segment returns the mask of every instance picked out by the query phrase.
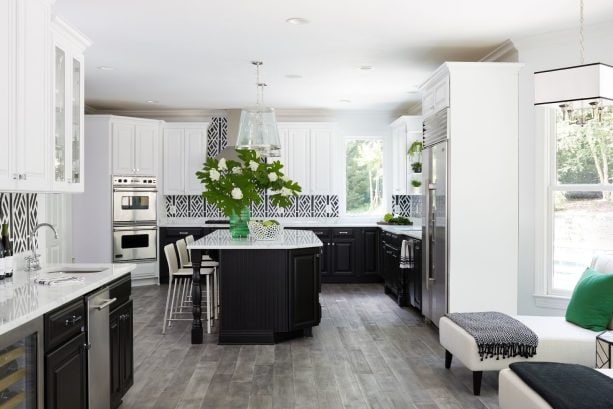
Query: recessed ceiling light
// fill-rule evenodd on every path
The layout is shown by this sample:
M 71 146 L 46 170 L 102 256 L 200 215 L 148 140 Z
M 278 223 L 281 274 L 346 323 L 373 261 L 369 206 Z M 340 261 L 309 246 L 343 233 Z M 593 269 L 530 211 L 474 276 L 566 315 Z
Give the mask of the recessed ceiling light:
M 307 19 L 298 17 L 294 17 L 292 18 L 288 18 L 286 21 L 287 23 L 295 25 L 303 25 L 311 23 Z
M 339 102 L 345 103 L 349 103 L 352 101 L 348 99 L 340 99 Z
M 151 104 L 155 104 L 159 103 L 159 101 L 155 100 L 147 100 L 146 103 Z
M 98 66 L 97 69 L 103 71 L 114 71 L 115 69 L 115 67 L 109 66 Z
M 365 65 L 361 66 L 360 65 L 359 69 L 365 71 L 373 70 L 374 68 L 373 66 Z
M 297 74 L 289 74 L 285 75 L 286 78 L 291 79 L 298 79 L 302 78 L 302 76 Z

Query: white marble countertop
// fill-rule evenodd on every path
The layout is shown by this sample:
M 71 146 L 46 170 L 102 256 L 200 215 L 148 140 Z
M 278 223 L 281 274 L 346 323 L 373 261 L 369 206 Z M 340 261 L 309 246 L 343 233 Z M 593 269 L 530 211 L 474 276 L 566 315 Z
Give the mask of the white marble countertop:
M 394 234 L 407 236 L 413 238 L 422 240 L 422 231 L 421 226 L 411 226 L 389 225 L 377 225 L 383 230 Z
M 15 271 L 12 278 L 0 280 L 0 335 L 12 330 L 26 323 L 82 296 L 129 273 L 136 268 L 135 264 L 124 263 L 126 264 L 64 264 L 48 265 L 36 272 Z M 82 277 L 80 281 L 60 283 L 51 286 L 34 283 L 34 278 L 58 278 L 64 275 L 49 272 L 63 268 L 73 269 L 103 270 L 95 273 L 67 274 L 66 275 Z
M 231 238 L 228 229 L 219 229 L 197 240 L 193 244 L 186 246 L 190 249 L 287 249 L 293 249 L 319 247 L 324 245 L 313 232 L 308 230 L 294 230 L 284 229 L 284 230 L 279 240 L 256 240 L 252 237 L 236 239 Z
M 420 219 L 413 219 L 414 226 L 394 226 L 378 225 L 377 222 L 381 218 L 357 218 L 347 217 L 345 218 L 274 218 L 282 225 L 286 227 L 328 227 L 332 228 L 337 227 L 392 227 L 409 228 L 415 231 L 421 231 L 420 223 Z M 160 219 L 159 227 L 202 227 L 227 228 L 229 224 L 206 224 L 207 218 L 169 218 L 165 219 Z M 258 220 L 262 218 L 252 218 Z

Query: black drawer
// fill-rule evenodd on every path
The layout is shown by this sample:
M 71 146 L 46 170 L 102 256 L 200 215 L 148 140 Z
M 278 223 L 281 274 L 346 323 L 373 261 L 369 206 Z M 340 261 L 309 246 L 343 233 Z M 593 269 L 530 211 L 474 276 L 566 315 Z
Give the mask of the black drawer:
M 118 307 L 126 302 L 131 299 L 131 276 L 130 274 L 120 279 L 115 281 L 109 285 L 109 298 L 117 298 L 117 302 L 113 303 L 112 307 Z
M 204 228 L 200 227 L 168 227 L 164 229 L 164 236 L 168 239 L 176 241 L 189 235 L 193 235 L 196 240 L 203 236 L 204 232 Z
M 46 314 L 44 320 L 44 327 L 45 351 L 49 351 L 73 337 L 84 331 L 85 327 L 86 309 L 84 300 L 82 298 L 77 301 Z
M 353 238 L 355 233 L 355 229 L 351 228 L 334 228 L 333 231 L 333 237 L 336 238 Z

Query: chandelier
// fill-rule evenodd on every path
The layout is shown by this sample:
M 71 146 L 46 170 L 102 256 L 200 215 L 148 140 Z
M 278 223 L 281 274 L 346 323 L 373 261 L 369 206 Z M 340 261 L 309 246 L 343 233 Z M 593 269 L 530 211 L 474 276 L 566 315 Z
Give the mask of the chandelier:
M 263 64 L 260 60 L 251 62 L 256 68 L 256 105 L 252 107 L 243 109 L 241 112 L 236 149 L 249 149 L 257 151 L 262 157 L 271 157 L 280 156 L 280 141 L 274 109 L 263 105 L 263 95 L 266 84 L 260 81 L 260 69 Z
M 583 125 L 593 120 L 601 121 L 604 107 L 613 103 L 613 67 L 600 63 L 585 64 L 584 33 L 584 1 L 580 0 L 579 21 L 579 39 L 580 65 L 535 72 L 534 82 L 535 88 L 535 105 L 557 105 L 561 111 L 563 120 L 572 124 Z

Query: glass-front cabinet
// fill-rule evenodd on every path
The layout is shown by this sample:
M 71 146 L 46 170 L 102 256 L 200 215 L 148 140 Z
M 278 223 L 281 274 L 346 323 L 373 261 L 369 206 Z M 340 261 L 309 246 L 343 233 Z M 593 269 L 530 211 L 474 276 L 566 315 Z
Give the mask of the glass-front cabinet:
M 86 45 L 72 32 L 67 30 L 65 25 L 55 21 L 53 27 L 54 31 L 53 114 L 53 191 L 83 192 L 83 153 L 84 92 L 83 87 L 84 81 L 83 52 Z

